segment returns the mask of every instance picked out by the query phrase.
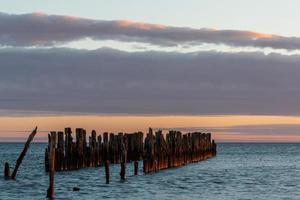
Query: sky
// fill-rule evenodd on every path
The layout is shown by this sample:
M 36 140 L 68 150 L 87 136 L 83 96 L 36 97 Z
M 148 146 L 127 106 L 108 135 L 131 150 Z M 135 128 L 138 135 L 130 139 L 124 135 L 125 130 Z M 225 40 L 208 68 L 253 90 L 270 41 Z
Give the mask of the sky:
M 35 141 L 43 141 L 50 130 L 62 130 L 66 126 L 87 128 L 88 132 L 95 128 L 99 133 L 106 131 L 122 132 L 146 131 L 148 127 L 165 130 L 176 129 L 186 132 L 197 131 L 211 132 L 218 142 L 300 142 L 300 78 L 300 29 L 297 23 L 300 18 L 298 10 L 300 2 L 295 0 L 278 1 L 262 0 L 247 1 L 230 0 L 224 1 L 210 0 L 164 1 L 157 3 L 143 0 L 117 1 L 101 1 L 97 0 L 85 1 L 47 0 L 43 1 L 28 0 L 22 5 L 16 0 L 0 1 L 0 132 L 0 141 L 23 141 L 32 128 L 37 125 L 40 131 Z
M 185 1 L 173 0 L 167 0 L 156 2 L 145 0 L 129 0 L 125 3 L 118 0 L 102 1 L 104 0 L 72 0 L 72 3 L 68 0 L 28 0 L 22 4 L 17 0 L 11 0 L 9 1 L 1 0 L 1 12 L 18 14 L 36 12 L 43 12 L 51 14 L 68 15 L 96 19 L 113 20 L 122 19 L 159 24 L 163 24 L 184 27 L 229 29 L 246 30 L 254 30 L 262 32 L 292 36 L 300 36 L 300 31 L 296 24 L 297 19 L 299 19 L 299 14 L 298 10 L 300 2 L 296 0 L 280 0 L 276 1 L 270 0 L 255 0 L 251 1 L 231 0 L 222 1 L 218 0 L 189 0 Z

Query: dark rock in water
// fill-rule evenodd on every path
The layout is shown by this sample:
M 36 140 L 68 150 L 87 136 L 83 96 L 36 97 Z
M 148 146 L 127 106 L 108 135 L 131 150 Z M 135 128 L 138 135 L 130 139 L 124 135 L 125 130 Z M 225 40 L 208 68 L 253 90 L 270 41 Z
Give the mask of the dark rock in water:
M 80 188 L 76 187 L 73 187 L 73 191 L 80 191 Z

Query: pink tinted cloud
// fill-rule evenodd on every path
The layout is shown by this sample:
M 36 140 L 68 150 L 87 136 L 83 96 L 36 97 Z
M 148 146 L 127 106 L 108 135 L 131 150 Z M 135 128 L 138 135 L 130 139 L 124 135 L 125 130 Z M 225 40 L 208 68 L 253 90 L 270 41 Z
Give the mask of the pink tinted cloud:
M 294 37 L 287 37 L 250 31 L 234 30 L 220 30 L 203 28 L 199 29 L 184 27 L 175 27 L 157 24 L 153 24 L 130 21 L 122 20 L 111 21 L 87 19 L 73 16 L 49 15 L 42 13 L 36 13 L 17 15 L 0 13 L 0 45 L 23 46 L 44 46 L 42 45 L 51 46 L 60 43 L 65 43 L 82 39 L 89 38 L 95 40 L 111 40 L 131 42 L 140 42 L 163 46 L 191 45 L 207 43 L 216 44 L 223 44 L 231 46 L 244 47 L 252 47 L 296 50 L 300 49 L 300 38 Z

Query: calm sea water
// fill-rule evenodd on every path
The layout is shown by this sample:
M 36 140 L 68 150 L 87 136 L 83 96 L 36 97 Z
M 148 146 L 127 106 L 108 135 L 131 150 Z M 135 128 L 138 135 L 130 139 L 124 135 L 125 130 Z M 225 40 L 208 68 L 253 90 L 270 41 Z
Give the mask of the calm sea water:
M 112 176 L 111 184 L 105 185 L 104 168 L 90 168 L 77 171 L 56 173 L 55 180 L 55 185 L 56 199 L 169 199 L 214 199 L 221 200 L 228 199 L 232 200 L 239 199 L 268 199 L 272 200 L 281 199 L 300 199 L 300 144 L 218 144 L 218 156 L 208 160 L 174 169 L 165 170 L 158 173 L 145 175 L 140 171 L 139 176 L 133 176 L 133 168 L 132 164 L 128 164 L 127 173 L 127 181 L 121 182 L 119 178 L 119 165 L 111 166 Z M 0 200 L 13 199 L 46 199 L 46 190 L 48 186 L 48 177 L 44 170 L 44 149 L 47 144 L 32 144 L 30 149 L 17 175 L 17 181 L 10 180 L 6 182 L 3 177 L 3 172 L 4 162 L 8 161 L 13 168 L 16 159 L 24 144 L 0 143 L 0 161 L 1 165 L 0 188 Z M 79 187 L 81 191 L 77 192 L 71 191 L 73 187 Z

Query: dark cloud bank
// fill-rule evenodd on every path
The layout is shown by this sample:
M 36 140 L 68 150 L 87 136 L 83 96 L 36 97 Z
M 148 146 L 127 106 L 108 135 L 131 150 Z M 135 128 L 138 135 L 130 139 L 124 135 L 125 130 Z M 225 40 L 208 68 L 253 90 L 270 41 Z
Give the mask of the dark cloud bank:
M 286 56 L 275 54 L 266 55 L 259 53 L 228 53 L 204 52 L 184 54 L 180 53 L 152 52 L 128 53 L 110 49 L 101 49 L 93 51 L 65 49 L 19 49 L 14 48 L 0 50 L 0 109 L 6 109 L 40 111 L 78 112 L 93 113 L 121 113 L 144 114 L 253 114 L 300 115 L 299 103 L 300 99 L 300 56 Z
M 300 38 L 296 37 L 286 37 L 282 36 L 257 33 L 249 31 L 231 30 L 196 29 L 184 27 L 176 27 L 125 21 L 115 21 L 95 20 L 54 15 L 36 14 L 10 15 L 11 14 L 0 13 L 0 45 L 21 46 L 37 46 L 42 45 L 51 46 L 60 43 L 68 42 L 88 38 L 96 40 L 110 40 L 142 42 L 163 46 L 189 45 L 206 43 L 219 44 L 223 44 L 231 46 L 239 46 L 243 47 L 247 46 L 264 48 L 267 47 L 277 49 L 296 50 L 300 50 Z

